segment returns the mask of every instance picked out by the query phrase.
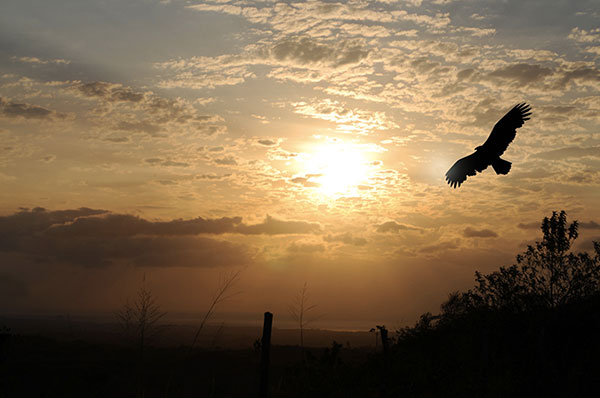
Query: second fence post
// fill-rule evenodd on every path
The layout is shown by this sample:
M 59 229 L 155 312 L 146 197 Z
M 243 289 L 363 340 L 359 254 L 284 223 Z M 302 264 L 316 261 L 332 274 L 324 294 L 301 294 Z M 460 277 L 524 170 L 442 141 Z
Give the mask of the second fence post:
M 383 363 L 383 368 L 381 374 L 381 383 L 380 398 L 388 398 L 388 389 L 390 366 L 389 344 L 388 335 L 388 331 L 385 326 L 378 326 L 377 327 L 380 331 L 381 341 L 382 339 Z
M 264 316 L 264 320 L 263 333 L 261 343 L 260 374 L 259 398 L 267 398 L 268 394 L 268 374 L 269 366 L 270 346 L 272 323 L 273 315 L 269 312 L 265 312 Z

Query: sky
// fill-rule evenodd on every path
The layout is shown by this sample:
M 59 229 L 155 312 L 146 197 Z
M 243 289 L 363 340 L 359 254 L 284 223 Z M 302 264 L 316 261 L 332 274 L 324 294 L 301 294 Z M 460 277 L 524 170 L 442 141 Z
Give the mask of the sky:
M 3 0 L 0 11 L 0 312 L 4 314 L 110 314 L 135 294 L 144 279 L 170 317 L 193 317 L 205 311 L 220 280 L 241 269 L 233 296 L 218 308 L 218 317 L 228 322 L 260 323 L 263 311 L 272 311 L 279 326 L 290 322 L 289 307 L 306 282 L 310 301 L 316 305 L 314 327 L 365 329 L 384 323 L 392 328 L 411 323 L 426 311 L 436 312 L 448 293 L 473 286 L 475 269 L 485 273 L 515 262 L 515 256 L 541 237 L 540 220 L 562 209 L 581 225 L 576 250 L 590 250 L 592 240 L 600 240 L 600 27 L 600 8 L 597 1 L 527 0 L 288 1 L 214 0 L 210 1 L 150 0 Z M 520 101 L 531 105 L 533 113 L 502 157 L 514 163 L 508 176 L 496 175 L 491 168 L 452 190 L 443 179 L 453 162 L 484 142 L 496 121 Z

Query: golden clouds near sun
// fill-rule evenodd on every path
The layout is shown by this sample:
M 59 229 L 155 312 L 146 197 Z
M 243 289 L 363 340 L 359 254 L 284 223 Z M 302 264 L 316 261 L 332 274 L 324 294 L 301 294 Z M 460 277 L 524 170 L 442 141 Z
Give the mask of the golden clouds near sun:
M 304 167 L 305 175 L 314 183 L 313 188 L 324 195 L 333 196 L 355 194 L 358 192 L 359 185 L 368 183 L 369 173 L 372 167 L 363 150 L 358 146 L 338 141 L 320 145 L 304 159 Z

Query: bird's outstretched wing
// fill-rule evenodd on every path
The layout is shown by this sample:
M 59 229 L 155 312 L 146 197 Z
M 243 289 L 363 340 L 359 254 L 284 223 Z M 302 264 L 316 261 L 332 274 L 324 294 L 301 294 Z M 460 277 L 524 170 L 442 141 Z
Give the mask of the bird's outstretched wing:
M 514 107 L 503 117 L 497 122 L 485 143 L 482 145 L 492 157 L 500 156 L 504 153 L 508 146 L 514 139 L 516 135 L 516 129 L 522 126 L 526 120 L 529 120 L 531 115 L 531 107 L 525 103 L 520 103 Z
M 474 153 L 458 160 L 448 171 L 446 174 L 446 181 L 454 188 L 459 187 L 466 180 L 467 176 L 474 176 L 477 172 L 481 172 L 489 166 L 489 161 L 478 152 L 474 152 Z

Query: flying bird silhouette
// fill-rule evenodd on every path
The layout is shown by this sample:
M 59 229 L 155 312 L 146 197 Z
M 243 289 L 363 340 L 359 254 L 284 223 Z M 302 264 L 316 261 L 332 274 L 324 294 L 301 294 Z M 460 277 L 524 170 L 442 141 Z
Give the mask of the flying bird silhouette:
M 459 187 L 467 178 L 467 176 L 474 176 L 477 172 L 481 172 L 491 165 L 497 174 L 507 174 L 511 168 L 511 162 L 505 160 L 500 158 L 516 135 L 516 129 L 522 126 L 526 120 L 529 120 L 531 115 L 531 107 L 525 103 L 520 103 L 515 106 L 503 117 L 497 122 L 489 136 L 483 145 L 476 147 L 474 153 L 458 160 L 446 173 L 446 180 L 450 186 L 454 188 Z

